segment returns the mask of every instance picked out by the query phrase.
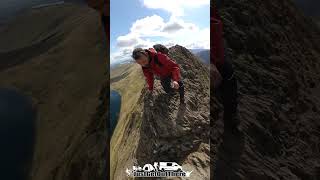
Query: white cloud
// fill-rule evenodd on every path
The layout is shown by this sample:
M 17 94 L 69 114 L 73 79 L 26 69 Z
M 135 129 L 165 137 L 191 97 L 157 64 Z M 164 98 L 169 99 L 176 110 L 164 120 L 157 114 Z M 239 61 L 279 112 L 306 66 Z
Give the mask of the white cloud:
M 128 34 L 123 36 L 119 36 L 117 39 L 117 46 L 119 49 L 123 49 L 132 48 L 137 46 L 141 46 L 142 47 L 150 45 L 151 41 L 150 39 L 146 39 L 146 40 L 141 38 L 141 37 L 134 33 L 130 33 Z
M 138 43 L 140 39 L 139 37 L 132 34 L 127 34 L 129 35 L 119 36 L 117 39 L 117 46 L 121 48 L 122 47 L 129 47 L 134 45 Z
M 160 30 L 165 24 L 163 18 L 157 15 L 152 15 L 154 16 L 148 16 L 141 19 L 136 20 L 132 25 L 131 29 L 130 27 L 130 32 L 141 36 L 152 36 L 161 35 L 159 34 L 158 34 Z
M 142 0 L 143 5 L 147 7 L 147 8 L 156 9 L 160 9 L 165 10 L 169 12 L 174 16 L 183 16 L 184 14 L 184 9 L 187 8 L 197 8 L 203 6 L 209 5 L 210 4 L 210 0 Z
M 178 44 L 190 49 L 198 48 L 205 49 L 210 49 L 210 30 L 209 28 L 201 29 L 197 28 L 193 28 L 195 29 L 185 29 L 182 31 L 173 35 L 168 41 L 164 42 L 164 44 Z
M 128 51 L 122 50 L 120 51 L 118 51 L 111 54 L 110 60 L 110 64 L 115 64 L 113 63 L 121 62 L 129 60 L 129 59 L 131 55 L 132 54 Z
M 210 39 L 209 20 L 208 23 L 208 28 L 199 28 L 196 24 L 184 21 L 182 17 L 185 8 L 194 8 L 202 6 L 209 6 L 210 0 L 141 0 L 144 5 L 149 8 L 166 10 L 171 13 L 171 17 L 167 22 L 161 17 L 157 15 L 147 16 L 143 18 L 139 19 L 132 23 L 129 33 L 118 37 L 117 40 L 117 51 L 111 54 L 111 63 L 126 61 L 131 58 L 132 50 L 137 47 L 146 48 L 152 47 L 152 45 L 159 43 L 163 44 L 168 47 L 178 44 L 190 49 L 199 48 L 210 49 Z
M 199 28 L 194 24 L 192 23 L 187 23 L 185 22 L 181 19 L 174 18 L 170 18 L 169 22 L 166 23 L 162 28 L 162 32 L 166 32 L 168 37 L 169 36 L 171 35 L 169 34 L 173 34 L 181 30 L 195 30 Z
M 148 39 L 144 40 L 144 39 L 134 36 L 132 34 L 128 34 L 124 36 L 120 36 L 117 40 L 117 44 L 118 48 L 117 51 L 111 54 L 110 63 L 113 64 L 119 62 L 127 61 L 131 60 L 131 57 L 133 49 L 137 47 L 145 48 L 152 47 L 152 45 L 155 43 Z M 120 41 L 119 43 L 119 39 L 120 37 Z M 133 42 L 135 43 L 130 43 Z
M 118 48 L 133 47 L 139 44 L 150 44 L 149 41 L 145 42 L 144 38 L 151 38 L 155 37 L 166 38 L 173 38 L 182 35 L 180 34 L 192 33 L 196 33 L 200 30 L 195 24 L 191 23 L 184 22 L 182 19 L 172 18 L 167 22 L 164 22 L 163 18 L 157 15 L 149 16 L 138 20 L 133 23 L 128 34 L 121 36 L 117 37 L 117 44 Z M 183 38 L 188 37 L 187 35 Z
M 167 25 L 163 27 L 162 31 L 165 32 L 169 32 L 167 33 L 174 32 L 178 31 L 184 28 L 183 27 L 181 24 L 180 24 L 176 22 L 172 22 L 172 23 L 165 24 Z

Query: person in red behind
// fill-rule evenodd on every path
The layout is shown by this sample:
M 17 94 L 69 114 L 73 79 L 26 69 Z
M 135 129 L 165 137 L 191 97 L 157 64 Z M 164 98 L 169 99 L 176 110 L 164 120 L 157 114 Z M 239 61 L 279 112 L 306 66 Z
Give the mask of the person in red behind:
M 214 4 L 211 8 L 211 34 L 212 32 L 211 41 L 211 61 L 212 67 L 213 83 L 215 91 L 217 98 L 222 104 L 224 108 L 224 114 L 223 118 L 224 118 L 225 129 L 230 130 L 237 133 L 239 132 L 239 126 L 240 122 L 236 115 L 237 115 L 237 81 L 234 75 L 234 70 L 231 63 L 229 62 L 228 58 L 225 54 L 225 48 L 223 38 L 223 27 L 221 19 L 218 14 Z M 219 5 L 220 1 L 216 1 L 216 5 Z
M 176 91 L 179 91 L 180 97 L 180 104 L 185 104 L 184 93 L 184 85 L 181 78 L 180 70 L 179 65 L 169 58 L 166 53 L 158 52 L 153 48 L 145 49 L 139 48 L 133 49 L 132 57 L 135 61 L 137 63 L 142 66 L 143 73 L 146 78 L 146 83 L 147 81 L 149 91 L 152 92 L 154 87 L 154 75 L 158 76 L 161 80 L 161 84 L 165 92 L 170 95 L 174 95 Z

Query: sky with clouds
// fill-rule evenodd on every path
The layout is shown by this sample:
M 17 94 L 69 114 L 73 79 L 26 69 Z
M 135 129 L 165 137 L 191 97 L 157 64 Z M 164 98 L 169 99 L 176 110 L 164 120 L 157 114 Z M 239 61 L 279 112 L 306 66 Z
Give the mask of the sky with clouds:
M 157 43 L 160 43 L 170 47 L 176 44 L 184 46 L 190 49 L 209 49 L 210 45 L 210 23 L 209 19 L 210 15 L 210 0 L 111 0 L 111 10 L 110 14 L 111 20 L 110 28 L 111 32 L 111 64 L 116 63 L 130 59 L 131 52 L 135 47 L 148 48 Z

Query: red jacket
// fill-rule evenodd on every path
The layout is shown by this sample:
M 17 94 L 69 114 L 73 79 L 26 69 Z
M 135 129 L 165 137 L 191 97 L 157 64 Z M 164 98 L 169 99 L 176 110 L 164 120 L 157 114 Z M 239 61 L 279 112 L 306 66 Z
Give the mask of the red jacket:
M 149 63 L 149 67 L 142 67 L 144 75 L 148 84 L 149 90 L 153 90 L 154 79 L 154 75 L 156 75 L 160 77 L 160 78 L 164 78 L 169 76 L 171 75 L 173 81 L 179 81 L 180 79 L 180 69 L 178 64 L 173 61 L 166 55 L 159 52 L 157 52 L 153 49 L 151 47 L 148 51 L 151 56 L 151 62 Z M 158 59 L 158 63 L 156 63 L 154 58 L 157 54 Z
M 210 42 L 211 41 L 212 42 L 211 45 L 211 63 L 215 64 L 216 65 L 222 65 L 224 62 L 224 52 L 223 33 L 223 28 L 222 24 L 221 19 L 218 15 L 215 9 L 213 9 L 212 12 L 210 20 L 211 26 L 211 33 L 212 33 Z

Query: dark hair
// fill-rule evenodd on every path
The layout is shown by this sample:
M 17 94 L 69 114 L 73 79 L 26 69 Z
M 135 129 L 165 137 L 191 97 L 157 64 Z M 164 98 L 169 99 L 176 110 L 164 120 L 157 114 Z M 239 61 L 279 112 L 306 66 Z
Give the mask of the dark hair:
M 135 61 L 136 60 L 139 59 L 142 55 L 146 55 L 144 54 L 145 52 L 145 50 L 141 48 L 136 48 L 133 50 L 132 57 Z

